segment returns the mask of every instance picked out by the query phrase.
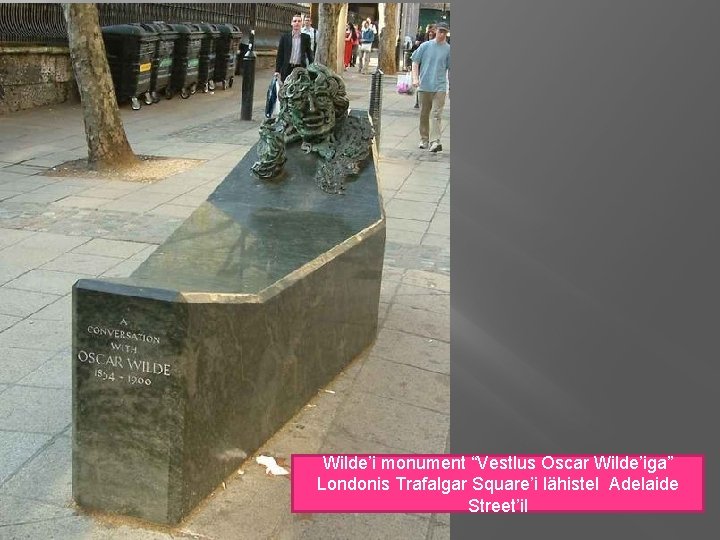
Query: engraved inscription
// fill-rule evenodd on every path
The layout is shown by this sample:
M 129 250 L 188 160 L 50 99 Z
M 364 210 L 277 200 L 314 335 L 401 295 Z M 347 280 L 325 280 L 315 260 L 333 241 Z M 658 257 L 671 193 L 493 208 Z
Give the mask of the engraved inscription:
M 161 342 L 158 337 L 143 333 L 129 332 L 128 331 L 91 325 L 87 327 L 87 332 L 92 335 L 104 336 L 116 339 L 122 339 L 142 341 L 154 344 L 160 344 Z
M 109 351 L 102 352 L 82 349 L 77 352 L 77 360 L 84 365 L 93 366 L 93 376 L 101 381 L 119 384 L 150 386 L 159 378 L 169 377 L 173 374 L 171 364 L 150 361 L 142 358 L 143 349 L 126 341 L 139 342 L 146 346 L 160 345 L 161 341 L 159 337 L 146 333 L 108 327 L 100 325 L 89 325 L 86 330 L 89 335 L 95 337 L 107 337 L 114 341 L 109 341 Z M 128 326 L 128 322 L 123 318 L 119 324 L 123 326 Z

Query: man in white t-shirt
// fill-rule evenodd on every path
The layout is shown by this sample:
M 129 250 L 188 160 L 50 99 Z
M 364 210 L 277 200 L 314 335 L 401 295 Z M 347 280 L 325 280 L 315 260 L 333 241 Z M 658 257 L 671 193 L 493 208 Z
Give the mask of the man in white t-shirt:
M 314 55 L 316 54 L 317 44 L 317 30 L 312 27 L 312 23 L 311 19 L 309 15 L 305 15 L 303 25 L 301 32 L 310 36 L 311 40 L 311 49 Z

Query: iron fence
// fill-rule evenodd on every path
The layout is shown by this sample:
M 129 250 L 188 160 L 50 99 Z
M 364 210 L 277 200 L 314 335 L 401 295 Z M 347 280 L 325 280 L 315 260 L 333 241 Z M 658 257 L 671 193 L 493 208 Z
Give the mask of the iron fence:
M 262 36 L 273 38 L 289 28 L 292 15 L 296 13 L 308 14 L 309 10 L 308 4 L 236 3 L 196 3 L 192 4 L 166 3 L 132 3 L 120 4 L 98 3 L 100 26 L 138 22 L 163 21 L 171 23 L 184 22 L 228 23 L 238 25 L 246 37 L 250 30 L 254 29 Z M 0 3 L 0 44 L 20 43 L 46 45 L 67 45 L 67 31 L 61 4 L 55 3 Z
M 32 4 L 16 3 L 0 3 L 0 43 L 9 42 L 33 43 L 50 45 L 67 43 L 66 28 L 61 5 L 45 3 Z

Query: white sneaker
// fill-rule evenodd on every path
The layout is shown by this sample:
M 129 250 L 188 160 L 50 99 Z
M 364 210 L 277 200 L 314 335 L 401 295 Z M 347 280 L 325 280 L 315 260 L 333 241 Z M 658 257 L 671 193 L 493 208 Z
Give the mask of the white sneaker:
M 418 144 L 418 148 L 421 149 L 428 149 L 429 145 L 430 144 L 426 141 L 422 141 Z
M 438 142 L 440 141 L 433 141 L 430 145 L 429 151 L 433 153 L 438 153 L 436 152 L 442 151 L 442 145 Z

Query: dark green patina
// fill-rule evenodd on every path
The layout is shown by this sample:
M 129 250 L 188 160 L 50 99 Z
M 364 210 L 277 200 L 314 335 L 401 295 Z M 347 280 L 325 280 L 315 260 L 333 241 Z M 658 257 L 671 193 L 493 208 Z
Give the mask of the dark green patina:
M 280 110 L 277 117 L 265 120 L 260 129 L 259 160 L 251 167 L 254 173 L 264 179 L 278 178 L 283 170 L 285 162 L 285 146 L 299 141 L 304 152 L 317 154 L 321 159 L 316 165 L 314 176 L 318 186 L 328 193 L 341 193 L 345 190 L 344 178 L 357 175 L 363 163 L 371 151 L 373 131 L 368 119 L 348 115 L 349 104 L 344 83 L 340 77 L 323 65 L 312 64 L 306 68 L 297 68 L 288 76 L 280 90 Z

